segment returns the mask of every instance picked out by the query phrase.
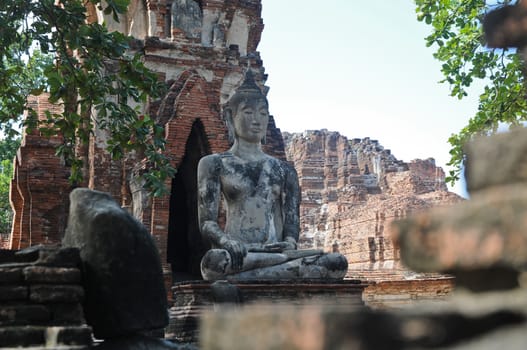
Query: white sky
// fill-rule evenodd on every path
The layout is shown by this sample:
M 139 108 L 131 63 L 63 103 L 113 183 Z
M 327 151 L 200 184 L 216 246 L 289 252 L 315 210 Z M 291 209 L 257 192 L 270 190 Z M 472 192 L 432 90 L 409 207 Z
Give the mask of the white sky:
M 416 158 L 426 159 L 432 156 L 446 173 L 450 147 L 447 141 L 450 135 L 459 131 L 477 111 L 478 93 L 473 93 L 461 101 L 449 95 L 449 85 L 437 83 L 442 79 L 439 62 L 433 58 L 434 48 L 426 48 L 424 38 L 431 31 L 427 25 L 416 20 L 414 2 L 410 0 L 384 0 L 380 1 L 346 0 L 263 0 L 263 18 L 265 26 L 259 48 L 268 77 L 270 111 L 282 131 L 298 132 L 325 128 L 331 131 L 337 131 L 349 138 L 369 137 L 377 140 L 397 158 L 407 162 Z M 452 191 L 464 194 L 463 185 L 458 185 Z

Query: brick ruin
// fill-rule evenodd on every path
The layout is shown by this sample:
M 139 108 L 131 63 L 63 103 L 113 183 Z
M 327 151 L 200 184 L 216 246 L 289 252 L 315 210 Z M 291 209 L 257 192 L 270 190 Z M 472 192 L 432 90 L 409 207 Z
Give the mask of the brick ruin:
M 459 196 L 448 191 L 445 182 L 445 175 L 442 169 L 436 166 L 434 159 L 414 160 L 408 163 L 398 160 L 389 149 L 385 149 L 378 141 L 367 138 L 350 140 L 337 132 L 319 130 L 293 134 L 284 133 L 287 157 L 295 164 L 302 190 L 301 217 L 302 246 L 307 247 L 323 248 L 327 251 L 337 250 L 347 256 L 350 264 L 350 274 L 359 271 L 398 271 L 401 276 L 408 272 L 400 266 L 398 249 L 392 242 L 390 224 L 393 220 L 406 217 L 409 213 L 429 208 L 433 206 L 449 205 L 462 200 Z
M 462 200 L 459 196 L 447 190 L 444 171 L 435 165 L 434 159 L 414 160 L 407 163 L 399 160 L 376 140 L 367 138 L 350 140 L 337 132 L 318 130 L 301 133 L 284 133 L 287 158 L 293 162 L 298 173 L 302 192 L 301 211 L 301 237 L 300 246 L 306 248 L 321 248 L 327 251 L 338 251 L 347 257 L 349 264 L 348 278 L 358 278 L 377 282 L 365 290 L 364 299 L 370 306 L 382 307 L 387 303 L 392 307 L 417 300 L 441 298 L 450 292 L 452 285 L 452 278 L 437 274 L 418 274 L 402 266 L 398 247 L 392 240 L 392 221 L 406 217 L 413 212 L 422 211 L 432 207 L 451 205 Z
M 167 143 L 165 151 L 177 171 L 176 176 L 165 183 L 171 194 L 160 198 L 150 198 L 137 180 L 142 168 L 142 158 L 136 154 L 128 154 L 123 160 L 113 161 L 105 150 L 105 133 L 97 129 L 88 145 L 80 150 L 85 161 L 85 180 L 79 185 L 110 193 L 124 207 L 128 208 L 151 232 L 160 250 L 167 282 L 189 279 L 200 279 L 199 262 L 207 247 L 201 240 L 197 225 L 196 194 L 196 164 L 203 155 L 223 151 L 229 148 L 227 132 L 221 117 L 221 108 L 241 81 L 247 67 L 251 68 L 264 91 L 266 76 L 257 48 L 264 25 L 261 16 L 261 0 L 151 0 L 147 1 L 133 0 L 126 16 L 117 24 L 94 8 L 87 7 L 91 20 L 107 21 L 109 28 L 138 38 L 137 49 L 144 51 L 147 66 L 156 71 L 169 87 L 167 95 L 159 101 L 151 101 L 141 109 L 156 118 L 158 124 L 164 126 Z M 265 151 L 276 157 L 294 162 L 302 189 L 302 245 L 340 251 L 350 260 L 350 277 L 384 280 L 396 280 L 407 277 L 410 272 L 400 266 L 397 250 L 390 238 L 390 222 L 413 211 L 439 204 L 450 204 L 460 199 L 447 191 L 443 172 L 431 159 L 406 163 L 399 161 L 376 141 L 368 139 L 349 139 L 335 132 L 313 131 L 300 134 L 281 133 L 270 117 Z M 54 147 L 62 142 L 59 137 L 48 139 L 36 132 L 25 135 L 15 161 L 15 174 L 12 182 L 11 199 L 15 214 L 11 236 L 4 239 L 2 248 L 19 249 L 39 244 L 60 244 L 67 220 L 68 194 L 72 189 L 68 181 L 69 170 L 62 160 L 54 156 Z M 51 107 L 43 97 L 30 101 L 38 112 Z
M 86 323 L 82 305 L 82 301 L 85 295 L 81 280 L 80 260 L 79 251 L 71 248 L 54 249 L 41 247 L 29 248 L 18 252 L 6 250 L 0 251 L 0 294 L 2 302 L 0 306 L 0 349 L 26 348 L 31 349 L 43 349 L 88 350 L 92 342 L 92 329 Z
M 105 133 L 96 129 L 88 145 L 80 150 L 85 162 L 85 180 L 79 185 L 110 193 L 123 207 L 127 207 L 150 231 L 159 247 L 168 280 L 172 270 L 177 278 L 199 278 L 199 259 L 207 248 L 201 241 L 197 226 L 195 175 L 198 161 L 203 155 L 226 150 L 229 146 L 226 128 L 221 117 L 221 107 L 241 81 L 248 66 L 252 69 L 259 84 L 267 91 L 264 85 L 266 77 L 257 48 L 263 28 L 260 0 L 177 0 L 173 1 L 155 0 L 144 1 L 136 0 L 131 2 L 127 15 L 117 24 L 95 8 L 87 5 L 90 20 L 106 21 L 110 30 L 118 30 L 138 38 L 137 49 L 144 51 L 146 65 L 158 73 L 169 87 L 168 92 L 161 101 L 150 101 L 142 110 L 155 117 L 158 124 L 164 126 L 167 143 L 165 152 L 178 172 L 175 177 L 164 184 L 171 190 L 171 195 L 159 198 L 150 198 L 138 183 L 136 174 L 141 172 L 141 157 L 136 154 L 128 154 L 124 160 L 114 161 L 105 150 Z M 38 244 L 55 244 L 61 241 L 67 219 L 67 196 L 72 188 L 67 179 L 70 171 L 63 161 L 54 155 L 54 147 L 61 143 L 60 138 L 47 139 L 36 132 L 25 135 L 15 161 L 15 175 L 12 182 L 11 197 L 14 214 L 14 224 L 10 237 L 4 239 L 3 249 L 20 249 Z M 268 129 L 266 152 L 285 160 L 283 140 L 271 116 Z M 45 98 L 30 101 L 38 112 L 50 107 Z

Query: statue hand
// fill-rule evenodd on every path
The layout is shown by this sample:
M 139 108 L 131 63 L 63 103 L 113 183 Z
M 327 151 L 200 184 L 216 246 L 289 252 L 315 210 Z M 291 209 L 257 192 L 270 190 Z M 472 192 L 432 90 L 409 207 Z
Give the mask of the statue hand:
M 247 250 L 244 244 L 238 241 L 234 240 L 227 240 L 222 244 L 222 248 L 228 251 L 231 257 L 232 269 L 235 271 L 239 271 L 242 269 L 244 257 L 247 255 Z
M 267 244 L 264 247 L 267 249 L 272 250 L 276 249 L 281 251 L 290 250 L 294 250 L 296 249 L 296 245 L 294 242 L 288 241 L 281 241 L 283 242 L 279 242 Z

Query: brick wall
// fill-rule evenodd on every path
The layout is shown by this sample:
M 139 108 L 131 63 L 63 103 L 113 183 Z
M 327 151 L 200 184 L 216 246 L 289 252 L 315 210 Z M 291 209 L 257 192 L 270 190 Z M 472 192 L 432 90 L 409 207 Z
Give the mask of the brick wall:
M 318 130 L 295 134 L 284 133 L 287 157 L 294 163 L 297 170 L 302 191 L 301 214 L 301 246 L 308 248 L 315 247 L 330 251 L 336 250 L 345 255 L 349 263 L 348 278 L 361 278 L 369 280 L 400 280 L 414 274 L 400 264 L 399 250 L 392 240 L 391 223 L 395 220 L 406 217 L 410 213 L 435 206 L 452 204 L 461 200 L 459 196 L 446 191 L 445 179 L 443 170 L 435 166 L 433 159 L 417 160 L 407 163 L 399 160 L 378 141 L 367 138 L 350 140 L 337 132 Z
M 64 161 L 55 155 L 55 149 L 62 141 L 60 137 L 49 138 L 42 135 L 36 129 L 29 133 L 24 133 L 22 144 L 15 157 L 14 170 L 14 176 L 11 183 L 10 196 L 14 212 L 13 225 L 10 239 L 0 247 L 10 249 L 21 249 L 32 245 L 43 244 L 52 244 L 60 242 L 65 228 L 68 205 L 68 194 L 71 189 L 68 179 L 70 170 L 64 165 Z M 52 105 L 47 101 L 47 96 L 43 95 L 37 98 L 29 98 L 28 105 L 44 119 L 44 111 L 48 110 L 53 113 L 61 111 L 60 106 Z
M 433 277 L 413 280 L 391 280 L 380 281 L 370 285 L 363 291 L 363 300 L 367 306 L 377 309 L 386 309 L 401 308 L 410 306 L 414 306 L 418 303 L 427 302 L 444 302 L 454 287 L 454 281 L 452 277 Z

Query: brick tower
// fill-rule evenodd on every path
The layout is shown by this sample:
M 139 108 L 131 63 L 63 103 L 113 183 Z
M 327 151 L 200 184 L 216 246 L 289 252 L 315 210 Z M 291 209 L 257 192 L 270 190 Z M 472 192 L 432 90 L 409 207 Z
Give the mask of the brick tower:
M 265 92 L 266 77 L 257 48 L 263 28 L 261 13 L 261 0 L 132 0 L 126 15 L 117 23 L 93 7 L 86 8 L 92 20 L 105 21 L 110 30 L 117 30 L 139 39 L 136 49 L 144 51 L 146 65 L 158 73 L 168 86 L 168 92 L 161 100 L 153 101 L 142 107 L 144 111 L 155 117 L 158 124 L 164 127 L 167 144 L 165 150 L 177 172 L 174 178 L 167 180 L 166 185 L 171 191 L 170 195 L 152 199 L 142 188 L 137 176 L 141 171 L 142 158 L 130 153 L 124 160 L 114 161 L 105 150 L 105 133 L 97 129 L 88 146 L 82 149 L 86 167 L 85 186 L 110 193 L 124 207 L 128 208 L 150 231 L 158 245 L 167 277 L 172 276 L 177 280 L 199 277 L 199 261 L 207 248 L 200 236 L 197 223 L 196 188 L 197 163 L 203 155 L 224 151 L 230 147 L 226 128 L 221 117 L 221 108 L 241 82 L 247 68 L 252 69 L 256 79 Z M 18 249 L 32 245 L 60 243 L 67 220 L 68 196 L 71 189 L 67 181 L 68 167 L 54 155 L 54 146 L 61 140 L 47 139 L 37 133 L 25 136 L 15 163 L 15 176 L 12 183 L 11 198 L 15 214 L 13 229 L 5 248 Z M 265 152 L 285 160 L 283 139 L 271 116 L 269 123 Z M 46 103 L 41 97 L 35 103 L 43 109 Z

